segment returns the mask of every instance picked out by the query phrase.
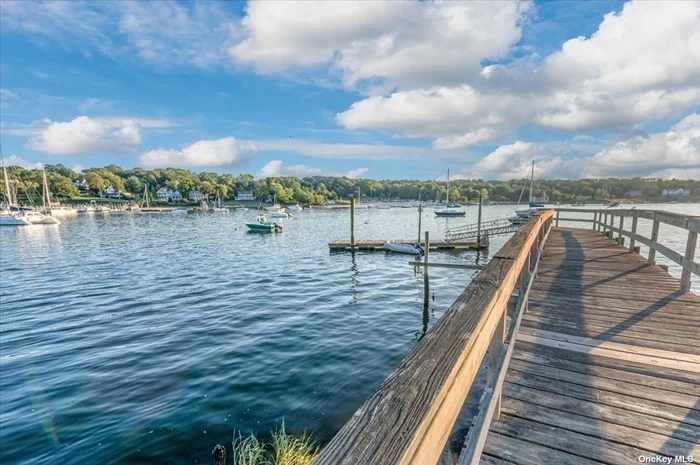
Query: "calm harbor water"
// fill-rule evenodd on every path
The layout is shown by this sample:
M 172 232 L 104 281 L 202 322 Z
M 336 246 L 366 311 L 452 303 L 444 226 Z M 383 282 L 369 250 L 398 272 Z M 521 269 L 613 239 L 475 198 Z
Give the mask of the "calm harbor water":
M 0 463 L 65 464 L 177 464 L 210 463 L 210 452 L 215 443 L 229 444 L 234 429 L 265 433 L 284 422 L 290 432 L 310 431 L 326 442 L 374 390 L 469 283 L 475 271 L 437 268 L 431 271 L 431 310 L 423 315 L 422 274 L 407 264 L 410 256 L 379 253 L 328 253 L 327 241 L 349 237 L 349 211 L 307 210 L 286 221 L 282 235 L 248 235 L 243 222 L 254 220 L 255 212 L 234 212 L 224 215 L 78 217 L 57 226 L 0 229 Z M 370 239 L 412 238 L 417 236 L 417 209 L 358 210 L 357 237 Z M 447 225 L 476 220 L 476 207 L 469 207 L 467 219 L 435 219 L 431 210 L 424 211 L 423 226 L 439 239 Z M 431 254 L 434 262 L 487 263 L 488 253 Z M 663 227 L 661 236 L 668 247 L 683 251 L 686 235 L 675 228 Z M 512 206 L 485 207 L 484 220 L 512 215 Z M 664 205 L 656 207 L 700 215 L 699 205 Z M 491 254 L 497 250 L 507 237 L 492 238 Z M 670 272 L 678 277 L 681 271 L 673 265 Z M 697 279 L 693 291 L 700 293 Z

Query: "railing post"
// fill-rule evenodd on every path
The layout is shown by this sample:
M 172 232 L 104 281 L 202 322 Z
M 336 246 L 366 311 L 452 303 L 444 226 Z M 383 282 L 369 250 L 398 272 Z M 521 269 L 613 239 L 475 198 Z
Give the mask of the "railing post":
M 698 237 L 698 233 L 696 232 L 689 231 L 687 240 L 685 256 L 685 261 L 692 261 L 694 258 Z M 689 269 L 683 268 L 681 278 L 681 285 L 680 287 L 681 291 L 690 291 L 690 283 L 691 273 Z
M 614 221 L 615 215 L 611 213 L 610 216 L 610 221 L 607 232 L 607 237 L 611 239 L 613 239 L 613 235 Z
M 636 234 L 638 217 L 636 211 L 632 211 L 632 225 L 631 232 L 633 235 Z M 634 253 L 635 247 L 635 240 L 633 236 L 631 236 L 630 239 L 629 251 Z
M 596 230 L 598 214 L 597 212 L 594 212 L 593 219 L 592 228 L 594 231 Z
M 498 322 L 492 339 L 491 340 L 488 350 L 489 357 L 487 375 L 487 384 L 491 384 L 497 374 L 495 372 L 495 368 L 505 341 L 506 325 L 506 309 L 504 309 Z M 499 421 L 501 414 L 501 389 L 493 394 L 496 396 L 496 405 L 492 421 Z
M 624 223 L 624 215 L 620 215 L 619 224 L 619 228 L 617 240 L 618 244 L 623 244 L 624 242 L 622 231 Z
M 608 212 L 604 213 L 604 218 L 602 226 L 602 233 L 605 234 L 607 233 L 607 226 L 608 218 L 609 214 L 607 213 Z
M 558 227 L 559 225 L 559 220 L 560 212 L 558 209 L 556 212 L 555 227 Z
M 658 239 L 659 228 L 659 224 L 660 224 L 658 220 L 654 219 L 652 228 L 651 239 L 650 239 L 652 243 L 656 243 Z M 656 250 L 652 247 L 650 247 L 648 258 L 648 263 L 652 265 L 655 263 L 655 256 Z

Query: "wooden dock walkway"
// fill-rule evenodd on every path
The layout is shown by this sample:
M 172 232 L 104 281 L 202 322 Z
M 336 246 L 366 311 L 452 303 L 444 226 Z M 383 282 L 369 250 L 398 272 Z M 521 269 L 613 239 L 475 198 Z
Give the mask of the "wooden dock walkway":
M 605 464 L 640 463 L 640 457 L 694 457 L 700 462 L 700 296 L 679 290 L 679 282 L 662 269 L 596 231 L 570 228 L 553 228 L 541 258 L 503 386 L 501 420 L 493 423 L 484 446 L 481 464 Z
M 695 259 L 700 217 L 653 210 L 585 210 L 593 219 L 583 219 L 579 209 L 574 218 L 559 218 L 565 210 L 543 210 L 511 237 L 421 340 L 321 452 L 313 465 L 437 465 L 478 372 L 486 365 L 487 381 L 459 458 L 459 465 L 570 465 L 658 463 L 700 463 L 700 296 L 689 292 L 691 275 L 700 276 L 700 264 Z M 674 251 L 660 242 L 659 224 L 673 226 L 688 234 L 685 251 Z M 680 281 L 654 262 L 657 252 L 683 268 Z M 651 238 L 637 234 L 638 221 L 652 221 Z M 559 220 L 585 222 L 585 228 L 559 228 Z M 635 244 L 649 246 L 649 255 L 644 259 Z M 630 229 L 624 229 L 625 219 L 631 219 Z

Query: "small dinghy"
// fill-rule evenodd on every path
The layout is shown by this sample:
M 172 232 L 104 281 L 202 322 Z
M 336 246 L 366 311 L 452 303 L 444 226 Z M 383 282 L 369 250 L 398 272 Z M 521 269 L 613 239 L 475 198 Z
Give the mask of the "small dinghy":
M 422 247 L 418 244 L 394 243 L 396 242 L 385 241 L 384 248 L 389 251 L 400 253 L 415 255 L 422 255 L 424 252 Z

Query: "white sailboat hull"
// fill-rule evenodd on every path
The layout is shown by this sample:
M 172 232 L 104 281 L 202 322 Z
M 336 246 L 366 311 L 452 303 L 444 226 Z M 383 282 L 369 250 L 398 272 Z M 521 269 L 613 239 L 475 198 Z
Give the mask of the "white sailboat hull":
M 23 218 L 18 217 L 14 215 L 0 215 L 0 226 L 28 226 L 32 224 L 27 220 Z

